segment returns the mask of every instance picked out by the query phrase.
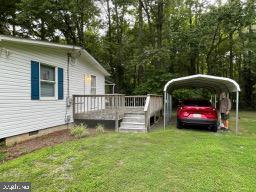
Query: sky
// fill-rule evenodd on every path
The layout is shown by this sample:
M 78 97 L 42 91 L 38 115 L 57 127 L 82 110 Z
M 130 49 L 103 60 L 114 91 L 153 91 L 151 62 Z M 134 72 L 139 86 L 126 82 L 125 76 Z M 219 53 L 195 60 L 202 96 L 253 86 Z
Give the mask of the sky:
M 214 4 L 218 1 L 216 0 L 209 0 L 210 5 L 211 4 Z M 222 4 L 226 3 L 228 1 L 226 0 L 221 0 Z

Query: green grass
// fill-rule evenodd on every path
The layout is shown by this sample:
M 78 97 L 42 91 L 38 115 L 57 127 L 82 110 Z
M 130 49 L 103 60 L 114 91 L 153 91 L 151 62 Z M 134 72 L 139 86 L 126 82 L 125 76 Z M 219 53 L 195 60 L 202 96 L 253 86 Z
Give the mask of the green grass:
M 241 132 L 237 137 L 233 132 L 229 133 L 214 133 L 205 131 L 189 130 L 178 130 L 172 126 L 165 131 L 160 130 L 152 132 L 148 134 L 128 134 L 114 133 L 102 134 L 95 137 L 85 138 L 52 147 L 45 148 L 0 165 L 0 181 L 27 181 L 32 182 L 33 191 L 132 191 L 193 191 L 255 191 L 256 187 L 256 123 L 255 121 L 256 113 L 250 112 L 241 112 Z

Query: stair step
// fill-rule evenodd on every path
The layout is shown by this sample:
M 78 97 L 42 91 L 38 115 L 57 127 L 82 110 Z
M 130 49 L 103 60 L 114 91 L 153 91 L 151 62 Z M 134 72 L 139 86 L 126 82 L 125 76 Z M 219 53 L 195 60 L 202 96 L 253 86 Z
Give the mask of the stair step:
M 144 111 L 140 112 L 125 112 L 124 115 L 145 115 Z
M 145 116 L 124 116 L 124 119 L 145 119 Z
M 124 116 L 123 119 L 145 119 L 145 117 L 143 116 Z
M 135 130 L 133 131 L 140 130 L 146 130 L 146 128 L 142 127 L 120 127 L 119 130 L 132 130 L 130 131 Z
M 145 124 L 143 121 L 142 123 L 136 122 L 121 122 L 121 125 L 127 125 L 131 126 L 129 125 L 134 126 L 145 126 Z
M 123 120 L 123 122 L 129 122 L 144 123 L 145 122 L 145 118 L 143 117 L 124 117 Z
M 143 113 L 126 113 L 125 112 L 124 117 L 143 117 L 146 115 Z
M 135 128 L 127 128 L 129 129 L 124 128 L 120 128 L 119 131 L 122 132 L 132 132 L 139 133 L 140 132 L 145 133 L 146 131 L 145 127 L 144 129 L 139 128 L 141 129 Z

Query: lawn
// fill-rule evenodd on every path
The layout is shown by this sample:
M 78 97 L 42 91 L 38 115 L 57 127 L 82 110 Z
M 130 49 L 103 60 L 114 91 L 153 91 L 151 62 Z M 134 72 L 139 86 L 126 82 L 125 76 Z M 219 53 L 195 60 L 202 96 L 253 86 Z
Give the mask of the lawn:
M 241 132 L 237 137 L 234 132 L 226 133 L 214 133 L 206 131 L 192 130 L 185 129 L 177 130 L 174 126 L 168 127 L 166 131 L 159 130 L 146 134 L 132 134 L 110 133 L 68 142 L 52 147 L 45 148 L 23 156 L 0 165 L 0 181 L 27 181 L 32 182 L 33 191 L 127 191 L 216 191 L 255 191 L 256 187 L 256 112 L 242 112 L 240 122 Z

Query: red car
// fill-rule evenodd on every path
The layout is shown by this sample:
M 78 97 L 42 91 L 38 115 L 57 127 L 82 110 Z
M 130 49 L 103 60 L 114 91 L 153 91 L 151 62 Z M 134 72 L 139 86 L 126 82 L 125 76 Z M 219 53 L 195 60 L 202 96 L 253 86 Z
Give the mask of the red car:
M 177 128 L 181 128 L 186 125 L 204 125 L 209 127 L 212 131 L 217 132 L 217 125 L 218 119 L 217 110 L 212 106 L 211 102 L 210 102 L 206 100 L 184 100 L 177 110 Z

